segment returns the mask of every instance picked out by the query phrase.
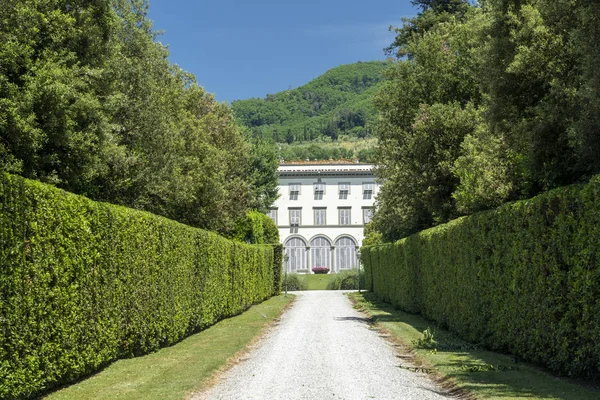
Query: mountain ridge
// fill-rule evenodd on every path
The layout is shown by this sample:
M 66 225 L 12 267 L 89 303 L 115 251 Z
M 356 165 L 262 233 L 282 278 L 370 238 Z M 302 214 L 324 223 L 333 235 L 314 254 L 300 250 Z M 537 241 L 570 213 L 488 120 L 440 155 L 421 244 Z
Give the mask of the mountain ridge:
M 369 136 L 368 123 L 377 115 L 372 101 L 383 80 L 383 72 L 389 65 L 390 61 L 368 61 L 341 65 L 330 69 L 316 78 L 297 88 L 267 95 L 263 98 L 252 98 L 245 100 L 235 100 L 231 105 L 237 121 L 250 129 L 254 137 L 268 138 L 280 143 L 306 142 L 326 136 L 335 141 L 342 135 L 361 138 Z

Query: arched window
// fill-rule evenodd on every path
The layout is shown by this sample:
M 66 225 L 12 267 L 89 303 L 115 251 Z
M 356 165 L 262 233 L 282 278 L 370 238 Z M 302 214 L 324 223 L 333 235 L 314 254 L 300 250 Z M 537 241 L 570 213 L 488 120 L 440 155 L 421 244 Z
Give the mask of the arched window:
M 335 257 L 337 270 L 345 270 L 354 268 L 356 265 L 356 242 L 352 238 L 344 237 L 337 240 L 335 244 L 336 248 L 336 255 Z
M 311 269 L 317 267 L 323 267 L 327 268 L 331 270 L 331 243 L 328 239 L 321 237 L 317 237 L 311 241 Z
M 289 272 L 293 273 L 299 270 L 306 270 L 306 260 L 305 256 L 306 250 L 306 243 L 303 239 L 299 238 L 290 238 L 285 245 L 285 252 L 288 256 L 288 263 L 287 267 Z

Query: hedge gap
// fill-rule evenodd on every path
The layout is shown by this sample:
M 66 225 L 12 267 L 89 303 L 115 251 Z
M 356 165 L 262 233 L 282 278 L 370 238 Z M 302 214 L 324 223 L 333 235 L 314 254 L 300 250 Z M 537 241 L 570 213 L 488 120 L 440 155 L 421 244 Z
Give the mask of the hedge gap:
M 249 245 L 225 239 L 213 233 L 191 227 L 151 214 L 109 204 L 94 202 L 41 183 L 6 174 L 0 174 L 0 362 L 0 398 L 28 398 L 37 396 L 51 388 L 79 379 L 120 358 L 144 354 L 174 343 L 226 317 L 235 315 L 277 293 L 280 285 L 281 246 Z
M 531 199 L 505 205 L 497 209 L 468 216 L 419 233 L 392 244 L 364 248 L 361 253 L 366 272 L 367 288 L 381 299 L 409 312 L 419 313 L 471 341 L 480 343 L 491 349 L 514 354 L 563 374 L 596 379 L 600 378 L 600 175 L 585 185 L 576 185 L 554 190 Z

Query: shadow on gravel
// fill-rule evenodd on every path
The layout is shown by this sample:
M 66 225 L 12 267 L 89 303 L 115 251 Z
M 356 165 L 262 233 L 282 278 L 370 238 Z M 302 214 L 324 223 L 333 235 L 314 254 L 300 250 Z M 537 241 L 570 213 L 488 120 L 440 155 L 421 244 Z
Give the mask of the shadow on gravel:
M 371 325 L 375 323 L 373 318 L 353 317 L 335 317 L 336 322 L 337 321 L 354 321 L 363 323 Z

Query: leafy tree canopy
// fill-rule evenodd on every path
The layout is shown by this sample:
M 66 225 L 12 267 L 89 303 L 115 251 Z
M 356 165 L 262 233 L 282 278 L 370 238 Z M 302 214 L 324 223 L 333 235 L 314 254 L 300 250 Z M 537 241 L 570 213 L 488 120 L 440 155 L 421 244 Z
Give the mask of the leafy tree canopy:
M 542 191 L 587 179 L 600 171 L 600 81 L 597 66 L 600 56 L 598 19 L 600 11 L 592 0 L 485 0 L 480 6 L 458 1 L 416 1 L 423 11 L 416 17 L 405 21 L 388 50 L 400 58 L 385 74 L 386 80 L 374 101 L 381 116 L 374 129 L 379 139 L 377 174 L 383 183 L 371 228 L 386 240 L 393 240 L 448 220 L 459 215 L 497 206 L 507 201 L 530 197 Z
M 42 2 L 33 0 L 6 0 L 0 10 L 0 169 L 54 184 L 65 189 L 97 199 L 154 212 L 189 224 L 226 233 L 232 229 L 235 220 L 252 208 L 266 209 L 273 200 L 274 173 L 276 166 L 272 161 L 261 164 L 254 159 L 262 150 L 254 149 L 235 122 L 230 108 L 217 102 L 196 83 L 195 77 L 168 62 L 168 49 L 158 42 L 147 14 L 149 5 L 146 0 L 50 0 Z

